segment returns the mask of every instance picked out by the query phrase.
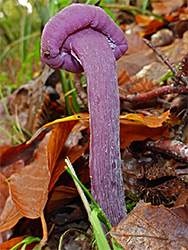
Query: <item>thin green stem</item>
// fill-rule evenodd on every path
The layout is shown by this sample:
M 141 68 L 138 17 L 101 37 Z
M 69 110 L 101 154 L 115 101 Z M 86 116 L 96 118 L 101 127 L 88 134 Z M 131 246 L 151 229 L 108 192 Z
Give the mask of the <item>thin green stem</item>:
M 1 127 L 0 128 L 1 132 L 2 131 L 7 135 L 13 140 L 17 142 L 19 144 L 21 144 L 23 142 L 21 141 L 16 138 L 11 134 Z

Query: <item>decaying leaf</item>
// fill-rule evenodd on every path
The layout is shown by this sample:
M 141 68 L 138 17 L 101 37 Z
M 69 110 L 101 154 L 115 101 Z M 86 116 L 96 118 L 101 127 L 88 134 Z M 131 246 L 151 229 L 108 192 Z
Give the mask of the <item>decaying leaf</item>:
M 120 86 L 126 83 L 131 81 L 130 77 L 129 76 L 125 70 L 126 69 L 122 69 L 118 74 L 118 86 Z
M 80 145 L 75 146 L 71 147 L 68 147 L 66 146 L 62 148 L 62 153 L 55 166 L 53 170 L 49 186 L 49 191 L 51 191 L 54 185 L 58 179 L 61 174 L 65 172 L 65 170 L 64 165 L 65 167 L 65 162 L 64 162 L 67 156 L 68 156 L 71 162 L 74 163 L 74 161 L 80 157 L 84 152 L 88 145 L 87 144 L 82 146 Z
M 49 212 L 49 213 L 56 209 L 65 205 L 73 199 L 78 196 L 78 193 L 73 180 L 69 174 L 65 170 L 62 166 L 64 166 L 64 161 L 65 157 L 62 161 L 61 159 L 61 171 L 60 169 L 61 173 L 62 171 L 59 183 L 63 183 L 58 186 L 53 188 L 53 190 L 51 191 L 45 211 Z M 73 152 L 69 155 L 69 159 L 73 162 L 74 162 L 74 167 L 76 172 L 79 177 L 79 179 L 84 185 L 89 182 L 89 176 L 88 159 L 87 157 L 79 156 L 79 158 L 76 162 L 73 155 L 78 155 Z M 51 181 L 49 189 L 53 186 L 53 181 Z M 58 169 L 60 165 L 59 166 L 57 165 L 55 169 L 57 169 Z M 52 174 L 56 176 L 55 172 Z M 70 151 L 72 151 L 72 148 L 70 148 Z M 56 171 L 58 175 L 58 171 L 58 170 Z M 60 175 L 59 173 L 58 178 Z
M 122 149 L 123 149 L 131 144 L 131 142 L 140 140 L 141 141 L 146 139 L 147 138 L 151 138 L 154 140 L 156 140 L 164 136 L 164 137 L 168 137 L 169 136 L 168 127 L 166 126 L 159 127 L 157 128 L 151 128 L 146 126 L 141 123 L 136 121 L 120 120 L 120 145 Z
M 15 225 L 23 216 L 18 210 L 14 203 L 13 202 L 11 197 L 9 195 L 8 199 L 7 199 L 4 207 L 0 217 L 0 232 L 2 232 L 11 228 Z
M 159 116 L 146 117 L 142 114 L 129 114 L 121 116 L 120 115 L 120 119 L 125 119 L 137 121 L 141 122 L 143 124 L 148 127 L 153 128 L 161 127 L 166 120 L 168 119 L 169 111 L 167 111 L 165 112 Z
M 48 169 L 47 152 L 47 145 L 49 138 L 50 134 L 47 134 L 44 139 L 34 153 L 34 161 L 23 169 L 21 173 L 16 173 L 11 176 L 10 183 L 10 190 L 12 199 L 17 208 L 23 216 L 30 218 L 36 218 L 40 217 L 47 201 L 48 195 L 48 187 L 50 178 L 50 174 Z
M 39 145 L 41 141 L 44 137 L 47 132 L 48 131 L 42 131 L 40 134 L 35 137 L 35 141 L 34 139 L 29 145 L 27 142 L 27 141 L 21 144 L 14 147 L 10 147 L 6 150 L 3 153 L 0 158 L 0 166 L 3 167 L 16 162 L 17 161 L 21 160 L 24 161 L 25 164 L 32 161 L 32 156 L 34 151 Z
M 157 1 L 152 3 L 153 13 L 159 15 L 167 15 L 181 7 L 183 4 L 183 0 L 159 0 L 161 1 Z
M 55 187 L 53 190 L 51 195 L 49 199 L 49 203 L 47 205 L 47 212 L 49 213 L 60 207 L 64 206 L 66 204 L 76 197 L 78 196 L 78 194 L 77 189 L 70 187 L 66 187 L 68 186 L 60 185 L 62 186 Z
M 1 174 L 0 175 L 0 212 L 2 211 L 5 204 L 7 197 L 8 199 L 9 194 L 9 190 L 8 183 L 5 177 Z
M 11 197 L 9 195 L 9 189 L 8 182 L 5 177 L 1 174 L 0 175 L 0 232 L 2 232 L 11 228 L 17 223 L 19 219 L 23 217 L 17 209 L 16 207 L 12 201 Z
M 148 249 L 156 250 L 163 249 L 167 250 L 176 249 L 187 249 L 188 241 L 188 225 L 179 217 L 169 209 L 161 205 L 155 207 L 148 203 L 147 204 L 142 201 L 140 201 L 134 209 L 133 211 L 128 214 L 126 219 L 124 219 L 115 227 L 111 229 L 110 233 L 115 240 L 126 250 L 131 249 L 144 250 Z
M 61 151 L 63 146 L 64 146 L 65 142 L 69 135 L 72 129 L 76 123 L 78 121 L 74 121 L 74 120 L 72 121 L 59 123 L 57 128 L 53 129 L 53 130 L 50 137 L 47 148 L 48 154 L 48 164 L 50 173 L 52 173 L 57 160 Z
M 188 190 L 184 188 L 182 188 L 177 199 L 175 203 L 175 205 L 172 209 L 172 211 L 180 217 L 187 223 L 188 223 Z

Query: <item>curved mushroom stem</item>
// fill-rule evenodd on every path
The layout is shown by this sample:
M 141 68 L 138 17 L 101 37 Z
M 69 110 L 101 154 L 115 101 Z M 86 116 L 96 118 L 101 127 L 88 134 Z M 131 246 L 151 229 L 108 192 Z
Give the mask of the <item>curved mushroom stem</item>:
M 92 193 L 93 196 L 108 218 L 113 227 L 116 225 L 126 216 L 126 209 L 124 199 L 123 181 L 122 178 L 120 152 L 119 127 L 119 97 L 117 81 L 116 60 L 113 52 L 106 37 L 101 33 L 88 28 L 71 35 L 67 40 L 64 45 L 69 44 L 72 53 L 81 63 L 86 75 L 87 83 L 88 99 L 90 115 L 90 169 Z

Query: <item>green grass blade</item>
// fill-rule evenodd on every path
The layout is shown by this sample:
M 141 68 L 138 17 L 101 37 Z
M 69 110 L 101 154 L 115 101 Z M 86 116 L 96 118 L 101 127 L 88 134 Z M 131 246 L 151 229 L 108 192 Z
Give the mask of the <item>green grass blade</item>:
M 91 212 L 89 216 L 89 219 L 92 225 L 96 239 L 96 242 L 99 250 L 111 250 L 111 249 L 108 243 L 103 230 L 99 219 L 98 216 L 98 211 L 95 207 Z
M 37 237 L 32 237 L 30 236 L 24 239 L 24 240 L 20 242 L 10 249 L 11 250 L 15 250 L 23 244 L 29 245 L 30 244 L 34 242 L 40 242 L 41 240 L 41 239 Z
M 148 4 L 149 0 L 142 0 L 142 9 L 145 10 L 147 9 Z
M 112 227 L 109 221 L 104 213 L 91 195 L 90 193 L 80 181 L 77 177 L 73 167 L 68 157 L 65 161 L 68 167 L 65 166 L 65 168 L 71 176 L 73 179 L 85 207 L 88 214 L 89 221 L 90 221 L 93 228 L 96 239 L 97 245 L 99 250 L 106 250 L 111 249 L 108 247 L 110 247 L 108 243 L 101 225 L 101 221 L 106 227 L 109 232 Z M 110 237 L 112 244 L 114 250 L 123 250 L 123 249 L 110 235 Z M 84 191 L 94 204 L 92 212 L 89 208 L 89 204 L 83 192 Z

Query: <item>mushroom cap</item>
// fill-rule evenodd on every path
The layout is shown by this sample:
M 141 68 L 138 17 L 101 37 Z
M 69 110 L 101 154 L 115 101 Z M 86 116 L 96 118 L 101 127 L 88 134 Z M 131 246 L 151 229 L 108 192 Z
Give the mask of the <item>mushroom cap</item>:
M 41 47 L 41 55 L 46 64 L 55 69 L 60 68 L 75 73 L 84 71 L 78 59 L 75 55 L 70 46 L 64 46 L 66 39 L 75 33 L 84 29 L 92 28 L 96 31 L 101 32 L 108 40 L 109 44 L 113 51 L 117 61 L 128 48 L 128 44 L 123 32 L 108 15 L 104 10 L 99 7 L 91 5 L 79 4 L 73 4 L 68 6 L 59 12 L 49 20 L 45 26 L 42 34 Z

